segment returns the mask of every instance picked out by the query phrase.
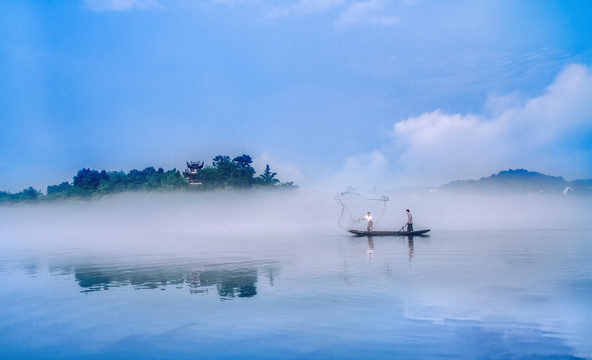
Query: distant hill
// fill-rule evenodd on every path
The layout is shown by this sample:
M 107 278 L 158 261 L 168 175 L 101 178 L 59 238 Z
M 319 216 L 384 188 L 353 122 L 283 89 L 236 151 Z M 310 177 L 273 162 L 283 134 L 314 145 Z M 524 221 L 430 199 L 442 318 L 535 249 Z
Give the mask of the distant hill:
M 518 193 L 547 193 L 569 195 L 592 195 L 592 179 L 583 180 L 567 181 L 562 177 L 551 176 L 522 169 L 518 169 L 514 170 L 510 169 L 476 180 L 457 180 L 444 185 L 440 186 L 439 190 L 446 191 L 479 192 L 492 192 L 499 193 L 503 192 Z

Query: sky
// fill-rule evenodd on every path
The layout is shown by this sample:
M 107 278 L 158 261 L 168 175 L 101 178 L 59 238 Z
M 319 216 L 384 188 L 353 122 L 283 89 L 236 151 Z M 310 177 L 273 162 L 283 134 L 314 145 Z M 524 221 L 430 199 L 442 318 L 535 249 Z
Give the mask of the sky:
M 114 171 L 149 167 L 184 170 L 186 160 L 211 162 L 216 155 L 251 155 L 259 175 L 268 163 L 281 181 L 292 181 L 304 188 L 340 191 L 348 187 L 389 190 L 402 187 L 437 186 L 458 179 L 476 179 L 509 169 L 522 168 L 572 180 L 592 178 L 592 21 L 592 1 L 541 1 L 303 0 L 111 0 L 49 1 L 0 1 L 0 190 L 15 192 L 31 186 L 45 192 L 47 186 L 71 180 L 80 168 Z

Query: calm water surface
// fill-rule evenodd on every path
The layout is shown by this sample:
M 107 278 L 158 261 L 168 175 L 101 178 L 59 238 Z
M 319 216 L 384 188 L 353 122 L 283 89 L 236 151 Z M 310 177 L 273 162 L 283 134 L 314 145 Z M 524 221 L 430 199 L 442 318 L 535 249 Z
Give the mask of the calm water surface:
M 405 238 L 302 234 L 267 236 L 199 236 L 199 232 L 169 233 L 165 230 L 158 233 L 123 233 L 107 238 L 88 233 L 62 234 L 60 240 L 50 234 L 24 242 L 5 232 L 0 240 L 0 359 L 108 359 L 131 358 L 162 359 L 254 358 L 359 359 L 592 359 L 592 233 L 588 231 L 518 231 L 432 232 L 430 237 Z

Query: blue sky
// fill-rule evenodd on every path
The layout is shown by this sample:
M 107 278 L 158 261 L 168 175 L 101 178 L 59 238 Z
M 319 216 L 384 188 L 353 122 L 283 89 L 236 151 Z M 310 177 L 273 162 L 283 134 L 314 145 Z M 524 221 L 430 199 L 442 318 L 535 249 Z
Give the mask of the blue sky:
M 478 178 L 510 168 L 524 168 L 570 179 L 592 178 L 592 21 L 592 1 L 458 1 L 304 0 L 282 1 L 250 0 L 130 0 L 30 1 L 0 1 L 0 189 L 16 192 L 30 185 L 45 191 L 47 186 L 70 180 L 80 168 L 130 171 L 148 166 L 183 169 L 186 160 L 211 162 L 213 156 L 250 154 L 259 173 L 267 162 L 282 181 L 293 181 L 306 188 L 342 190 L 347 187 L 390 189 L 403 186 L 435 186 L 457 179 Z

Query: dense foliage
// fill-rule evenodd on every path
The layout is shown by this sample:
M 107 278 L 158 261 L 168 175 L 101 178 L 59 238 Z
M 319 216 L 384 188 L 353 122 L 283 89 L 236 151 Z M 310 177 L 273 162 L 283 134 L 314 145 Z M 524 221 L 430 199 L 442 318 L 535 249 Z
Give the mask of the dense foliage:
M 211 166 L 207 166 L 191 175 L 195 181 L 199 181 L 200 185 L 189 185 L 181 173 L 176 169 L 165 171 L 161 168 L 148 167 L 143 170 L 132 170 L 127 173 L 120 171 L 100 171 L 83 168 L 74 176 L 72 182 L 62 182 L 61 184 L 48 186 L 46 195 L 32 187 L 15 194 L 0 190 L 0 202 L 12 202 L 42 200 L 74 198 L 84 198 L 131 191 L 201 191 L 205 190 L 238 188 L 243 189 L 256 187 L 293 189 L 298 187 L 291 182 L 283 183 L 275 178 L 277 174 L 267 165 L 263 174 L 255 177 L 256 171 L 251 167 L 252 160 L 250 156 L 244 154 L 231 160 L 228 156 L 219 155 L 214 158 Z
M 198 171 L 193 178 L 201 183 L 204 189 L 229 188 L 273 187 L 282 188 L 296 188 L 293 182 L 282 183 L 274 177 L 278 174 L 271 172 L 269 165 L 266 165 L 265 171 L 259 176 L 255 177 L 255 171 L 251 166 L 252 160 L 250 156 L 244 154 L 231 160 L 228 156 L 217 155 L 213 160 L 212 166 L 208 166 Z

